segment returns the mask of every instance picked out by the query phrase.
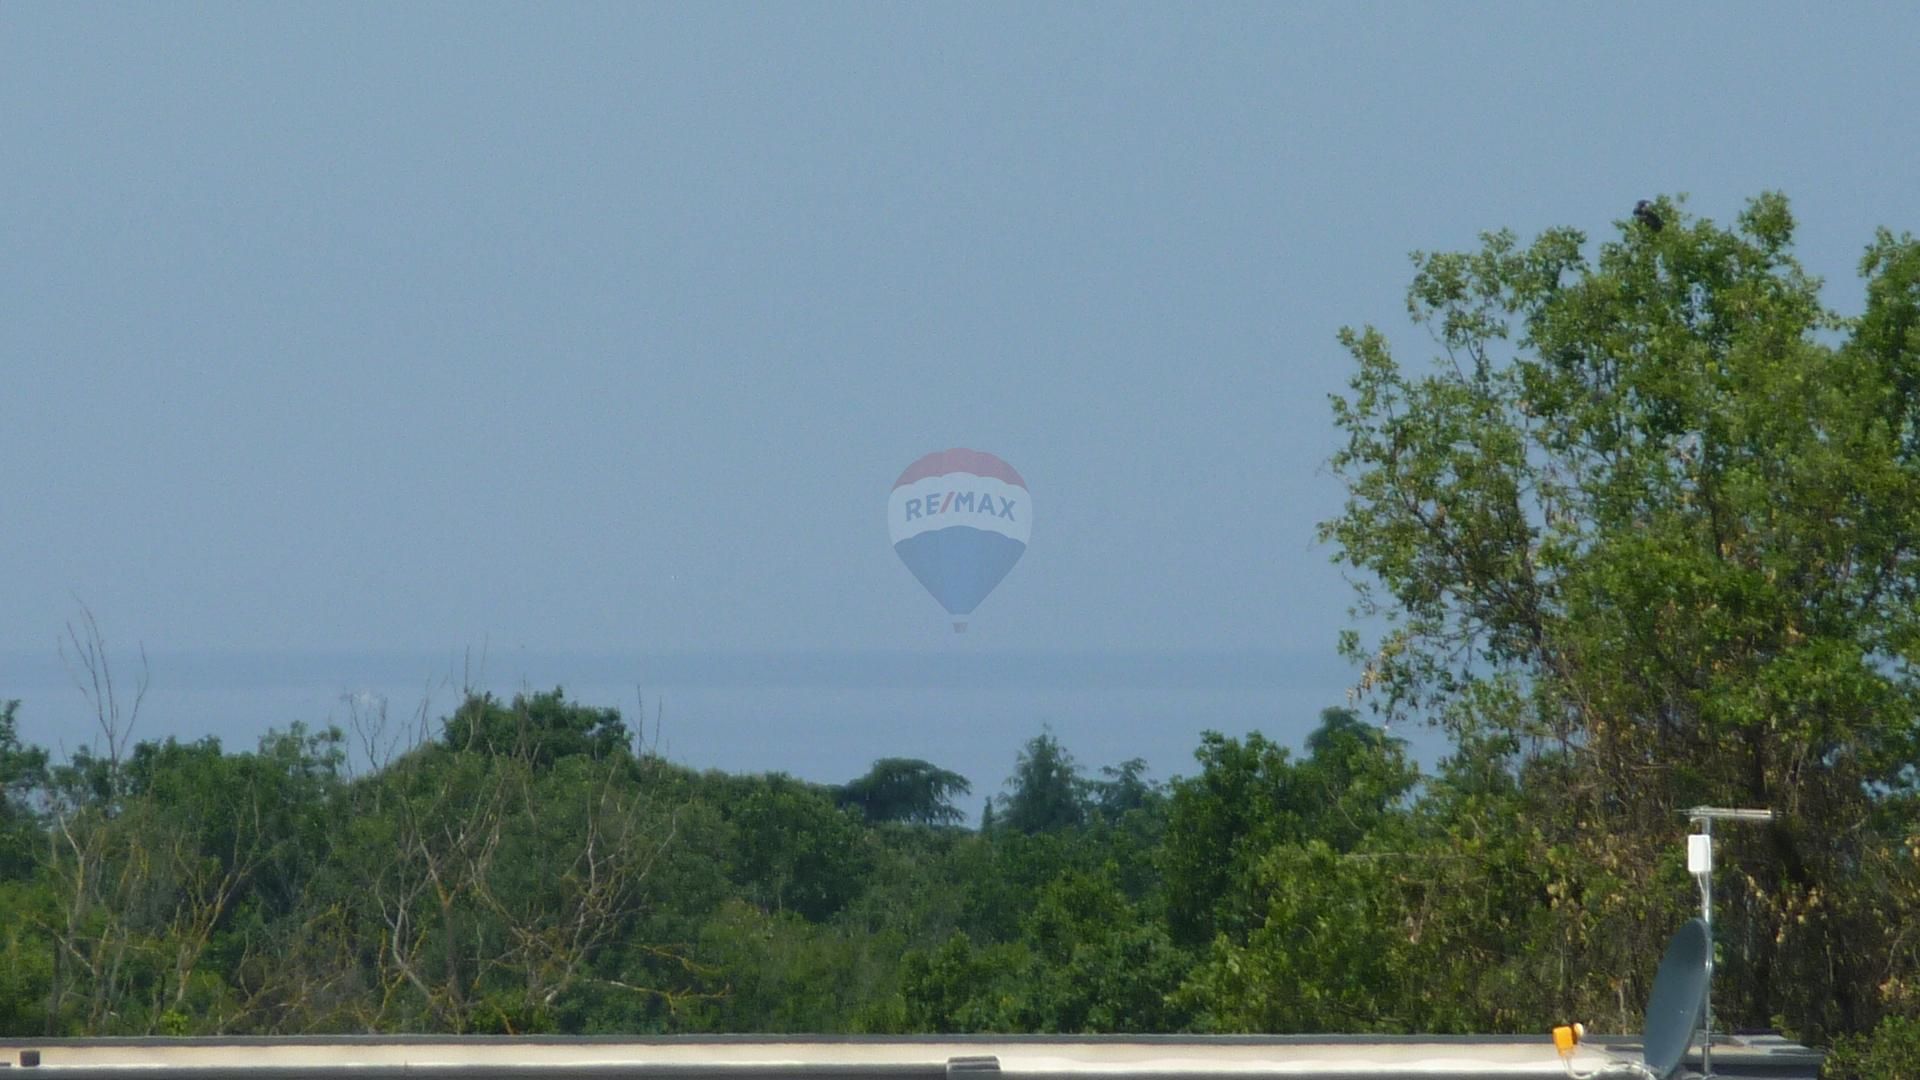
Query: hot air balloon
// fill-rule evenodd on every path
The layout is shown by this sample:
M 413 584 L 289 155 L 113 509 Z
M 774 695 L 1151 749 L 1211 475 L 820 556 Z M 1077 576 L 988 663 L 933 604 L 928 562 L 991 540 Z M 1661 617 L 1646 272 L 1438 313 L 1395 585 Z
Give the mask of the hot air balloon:
M 928 454 L 909 466 L 896 481 L 888 504 L 889 535 L 897 554 L 928 592 L 954 617 L 954 631 L 965 631 L 966 619 L 1012 568 L 1026 550 L 1032 521 L 1031 500 L 1023 479 L 1010 465 L 990 453 L 966 449 L 951 449 Z

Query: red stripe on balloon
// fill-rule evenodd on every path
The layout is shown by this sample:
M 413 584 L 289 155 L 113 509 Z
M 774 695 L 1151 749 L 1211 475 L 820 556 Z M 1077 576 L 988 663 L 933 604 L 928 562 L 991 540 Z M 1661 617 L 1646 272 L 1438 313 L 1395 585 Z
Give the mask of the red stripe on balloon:
M 962 448 L 956 448 L 928 454 L 917 460 L 904 471 L 896 482 L 895 487 L 901 487 L 925 478 L 961 473 L 993 478 L 1024 488 L 1025 482 L 1014 468 L 991 453 Z

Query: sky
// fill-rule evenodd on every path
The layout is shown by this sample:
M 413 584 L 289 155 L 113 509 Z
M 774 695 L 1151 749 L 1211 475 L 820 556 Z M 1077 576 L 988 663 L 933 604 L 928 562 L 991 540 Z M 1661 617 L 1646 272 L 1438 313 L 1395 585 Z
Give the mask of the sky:
M 1191 744 L 1199 727 L 1308 722 L 1352 677 L 1333 649 L 1352 591 L 1313 528 L 1340 508 L 1328 399 L 1348 376 L 1338 328 L 1377 323 L 1416 364 L 1427 346 L 1404 316 L 1409 251 L 1470 248 L 1481 230 L 1571 225 L 1604 237 L 1641 197 L 1686 192 L 1692 211 L 1725 220 L 1760 190 L 1786 191 L 1801 222 L 1800 255 L 1842 310 L 1857 309 L 1856 263 L 1874 228 L 1920 226 L 1920 13 L 1792 6 L 901 4 L 463 5 L 5 5 L 0 21 L 0 697 L 23 697 L 23 730 L 45 742 L 80 743 L 85 704 L 59 676 L 56 642 L 84 607 L 122 657 L 148 649 L 155 687 L 148 732 L 249 737 L 249 725 L 334 719 L 342 692 L 449 680 L 480 654 L 492 683 L 589 686 L 601 696 L 677 687 L 683 748 L 693 764 L 847 774 L 883 750 L 979 755 L 984 723 L 997 762 L 1042 722 L 1076 735 L 1091 762 Z M 996 452 L 1027 479 L 1035 510 L 1031 548 L 959 639 L 887 544 L 885 504 L 895 476 L 922 453 L 958 445 Z M 926 664 L 974 674 L 967 701 L 920 709 L 907 677 Z M 1193 661 L 1154 680 L 1113 676 L 1169 656 Z M 844 677 L 794 677 L 796 655 Z

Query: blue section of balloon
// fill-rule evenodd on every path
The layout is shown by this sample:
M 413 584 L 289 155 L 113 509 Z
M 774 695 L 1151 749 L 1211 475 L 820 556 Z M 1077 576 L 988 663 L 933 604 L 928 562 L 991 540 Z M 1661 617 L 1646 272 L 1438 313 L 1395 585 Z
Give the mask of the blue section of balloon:
M 953 616 L 969 615 L 1017 563 L 1027 546 L 1024 542 L 993 532 L 966 526 L 951 526 L 904 539 L 893 545 L 900 558 L 931 595 Z

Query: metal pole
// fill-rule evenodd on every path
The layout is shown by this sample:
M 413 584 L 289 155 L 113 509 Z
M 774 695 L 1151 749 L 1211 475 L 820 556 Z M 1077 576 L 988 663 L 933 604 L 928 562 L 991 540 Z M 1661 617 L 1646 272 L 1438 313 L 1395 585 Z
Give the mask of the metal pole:
M 1712 916 L 1712 884 L 1711 861 L 1707 872 L 1700 877 L 1702 916 L 1707 930 L 1706 977 L 1703 992 L 1702 1070 L 1704 1077 L 1713 1078 L 1711 1051 L 1713 1021 L 1712 998 L 1712 986 L 1715 960 L 1714 931 Z M 1713 819 L 1708 817 L 1701 821 L 1711 859 Z
M 1705 850 L 1696 868 L 1693 852 L 1689 853 L 1690 869 L 1695 870 L 1701 896 L 1701 916 L 1707 932 L 1706 978 L 1703 990 L 1702 1071 L 1705 1078 L 1713 1077 L 1711 1052 L 1713 1019 L 1711 987 L 1714 969 L 1714 949 L 1712 901 L 1713 822 L 1718 819 L 1756 823 L 1770 822 L 1775 817 L 1770 809 L 1730 809 L 1701 806 L 1685 811 L 1689 820 L 1700 828 Z

